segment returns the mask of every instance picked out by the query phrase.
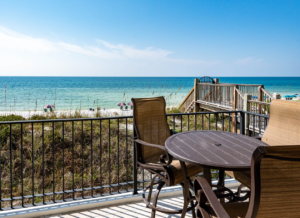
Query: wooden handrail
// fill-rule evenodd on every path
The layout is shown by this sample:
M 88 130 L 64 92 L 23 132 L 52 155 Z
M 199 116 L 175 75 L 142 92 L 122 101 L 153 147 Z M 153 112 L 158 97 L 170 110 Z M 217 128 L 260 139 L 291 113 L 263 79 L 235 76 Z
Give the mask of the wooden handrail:
M 235 89 L 238 94 L 239 94 L 242 99 L 244 99 L 244 94 L 241 92 L 242 91 L 237 88 Z
M 190 96 L 194 91 L 194 87 L 193 87 L 190 92 L 189 92 L 185 98 L 179 106 L 179 109 L 181 107 Z
M 261 88 L 262 91 L 271 98 L 272 101 L 273 99 L 272 95 L 266 90 L 267 89 Z
M 262 105 L 271 105 L 271 103 L 264 102 L 260 101 L 250 100 L 247 101 L 251 103 L 256 103 Z
M 239 84 L 223 83 L 212 84 L 210 83 L 198 83 L 198 85 L 202 85 L 215 86 L 235 86 L 233 87 L 240 86 L 248 86 L 257 87 L 262 86 L 264 85 L 250 84 Z

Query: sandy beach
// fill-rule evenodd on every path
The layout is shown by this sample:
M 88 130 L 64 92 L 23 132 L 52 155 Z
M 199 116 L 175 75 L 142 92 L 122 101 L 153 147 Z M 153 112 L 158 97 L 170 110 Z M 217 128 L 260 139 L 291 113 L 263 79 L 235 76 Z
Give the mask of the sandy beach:
M 55 113 L 58 116 L 65 114 L 66 115 L 70 115 L 76 113 L 74 112 L 79 112 L 78 110 L 54 110 L 53 112 L 35 111 L 2 111 L 0 112 L 0 116 L 17 115 L 21 116 L 27 119 L 35 115 L 44 115 L 44 116 L 51 113 Z M 107 117 L 126 116 L 132 115 L 132 110 L 128 109 L 127 110 L 113 109 L 104 109 L 106 110 L 101 109 L 99 112 L 101 113 L 101 116 Z M 97 112 L 98 111 L 81 110 L 80 113 L 83 115 L 90 117 L 95 117 Z

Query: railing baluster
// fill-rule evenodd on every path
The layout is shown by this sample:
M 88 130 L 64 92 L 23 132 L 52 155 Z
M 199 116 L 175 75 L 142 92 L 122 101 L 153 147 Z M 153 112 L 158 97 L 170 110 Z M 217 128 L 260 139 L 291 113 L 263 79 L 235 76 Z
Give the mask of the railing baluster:
M 215 130 L 217 131 L 218 130 L 217 127 L 217 120 L 218 122 L 217 114 L 215 114 Z
M 204 119 L 203 121 L 204 115 L 202 113 L 202 131 L 204 128 Z
M 189 120 L 190 122 L 189 116 L 188 114 L 188 132 L 189 130 L 189 125 L 190 127 L 189 122 L 190 124 Z
M 65 150 L 64 135 L 64 122 L 62 122 L 62 136 L 63 152 L 63 164 L 62 162 L 63 166 L 62 164 L 63 168 L 63 201 L 65 201 L 65 154 L 64 156 Z
M 93 175 L 93 139 L 92 141 L 93 137 L 93 133 L 92 135 L 93 131 L 93 122 L 91 119 L 91 196 L 94 197 L 94 191 L 93 188 L 94 190 L 93 182 L 93 178 L 94 180 Z
M 23 158 L 24 154 L 23 145 L 23 123 L 21 123 L 21 187 L 22 203 L 22 207 L 24 207 L 24 183 L 23 179 L 24 181 L 23 174 Z M 43 153 L 44 155 L 44 150 Z M 0 162 L 1 164 L 1 159 Z M 1 185 L 1 180 L 0 183 Z M 1 168 L 0 170 L 1 172 Z M 44 189 L 42 190 L 44 191 Z M 42 193 L 44 194 L 44 192 Z M 0 199 L 1 201 L 1 197 Z
M 235 122 L 235 133 L 237 133 L 237 116 L 236 112 L 234 112 Z
M 231 113 L 229 113 L 229 125 L 228 129 L 229 127 L 228 132 L 231 132 L 231 127 L 230 129 L 231 125 L 230 127 L 231 115 Z
M 100 158 L 100 183 L 101 191 L 100 195 L 102 195 L 102 120 L 100 120 L 100 156 L 99 154 Z
M 258 119 L 258 123 L 259 131 L 259 135 L 261 135 L 261 121 L 260 123 L 261 120 L 259 115 Z
M 246 132 L 248 132 L 248 136 L 250 136 L 250 122 L 251 118 L 250 120 L 251 114 L 248 114 L 247 119 L 248 126 L 247 127 L 248 131 Z
M 32 205 L 35 205 L 34 201 L 35 199 L 35 192 L 34 187 L 35 189 L 34 182 L 34 172 L 35 174 L 34 165 L 34 125 L 32 122 L 32 197 L 33 195 L 32 200 Z
M 72 179 L 73 183 L 72 181 L 72 192 L 73 190 L 72 195 L 74 201 L 75 199 L 75 173 L 74 158 L 74 145 L 75 147 L 74 138 L 74 121 L 72 121 L 72 168 L 73 172 Z
M 211 128 L 210 124 L 211 126 L 210 122 L 210 118 L 211 114 L 209 112 L 209 131 Z
M 222 131 L 224 131 L 224 121 L 225 123 L 224 117 L 224 113 L 222 113 Z
M 13 177 L 12 166 L 13 168 L 12 159 L 12 124 L 10 124 L 10 134 L 9 132 L 10 138 L 10 184 L 11 182 L 10 186 L 10 190 L 11 202 L 10 201 L 11 205 L 11 209 L 13 209 L 13 199 L 12 201 L 13 197 Z M 1 187 L 2 189 L 2 186 Z
M 128 139 L 127 141 L 128 133 L 128 129 L 127 125 L 128 121 L 126 117 L 126 130 L 125 128 L 126 136 L 125 142 L 126 144 L 126 185 L 127 183 L 126 188 L 127 192 L 128 190 Z
M 84 127 L 83 122 L 82 120 L 81 125 L 82 123 L 82 128 L 81 141 L 81 145 L 82 151 L 81 149 L 82 161 L 81 172 L 82 178 L 82 182 L 81 186 L 82 190 L 82 197 L 84 200 L 84 158 L 83 160 L 84 156 L 84 147 L 83 149 L 84 143 L 83 134 L 84 130 L 83 132 Z
M 3 210 L 2 207 L 2 190 L 1 186 L 2 182 L 2 169 L 1 165 L 2 161 L 1 156 L 2 158 L 2 142 L 1 138 L 3 137 L 0 137 L 0 208 L 1 212 Z M 23 187 L 23 179 L 22 181 L 22 189 Z M 23 188 L 22 190 L 22 198 L 23 196 Z
M 43 182 L 42 180 L 43 186 L 43 204 L 45 204 L 45 153 L 44 136 L 44 121 L 42 124 L 42 154 L 43 170 Z M 22 172 L 22 181 L 23 179 L 23 158 L 22 161 L 22 168 L 21 166 Z M 22 155 L 23 157 L 23 142 L 21 141 Z M 22 194 L 23 192 L 23 181 L 22 183 Z M 21 137 L 21 140 L 22 140 L 23 140 L 23 133 Z M 22 206 L 24 206 L 23 203 L 24 203 L 22 199 Z M 21 125 L 21 130 L 22 128 L 22 123 Z
M 120 155 L 119 157 L 119 136 L 120 132 L 119 119 L 118 120 L 118 127 L 117 136 L 118 136 L 117 138 L 118 142 L 117 147 L 118 145 L 117 150 L 118 148 L 117 153 L 118 158 L 117 163 L 118 161 L 117 168 L 117 172 L 118 182 L 118 186 L 117 190 L 119 194 L 120 191 L 120 187 L 119 174 L 119 169 L 120 171 L 119 166 L 120 157 L 119 159 Z
M 181 116 L 181 133 L 182 131 L 182 114 Z
M 111 158 L 110 154 L 111 146 L 111 140 L 110 136 L 111 134 L 110 119 L 108 120 L 109 122 L 109 151 L 108 149 L 109 155 L 109 162 L 108 160 L 109 166 L 109 192 L 111 195 Z
M 55 149 L 54 151 L 55 142 L 54 127 L 54 122 L 52 122 L 52 132 L 53 140 L 52 147 L 52 151 L 53 167 L 53 201 L 55 204 Z
M 197 114 L 195 114 L 195 130 L 197 130 Z
M 255 136 L 255 127 L 256 123 L 255 120 L 256 118 L 253 114 L 252 118 L 253 116 L 253 136 Z

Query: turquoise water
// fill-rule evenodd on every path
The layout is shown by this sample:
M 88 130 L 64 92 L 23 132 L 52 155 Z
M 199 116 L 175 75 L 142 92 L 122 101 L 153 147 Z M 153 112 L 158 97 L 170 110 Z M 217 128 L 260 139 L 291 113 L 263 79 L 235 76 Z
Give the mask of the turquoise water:
M 165 96 L 169 106 L 178 105 L 192 88 L 194 83 L 194 77 L 100 77 L 0 77 L 0 111 L 7 111 L 42 110 L 43 106 L 47 104 L 54 104 L 57 110 L 69 110 L 95 108 L 99 106 L 102 108 L 118 108 L 115 103 L 124 102 L 128 103 L 132 97 L 142 97 Z M 300 77 L 219 77 L 220 83 L 258 84 L 264 84 L 266 89 L 271 93 L 277 92 L 282 95 L 289 94 L 300 94 Z

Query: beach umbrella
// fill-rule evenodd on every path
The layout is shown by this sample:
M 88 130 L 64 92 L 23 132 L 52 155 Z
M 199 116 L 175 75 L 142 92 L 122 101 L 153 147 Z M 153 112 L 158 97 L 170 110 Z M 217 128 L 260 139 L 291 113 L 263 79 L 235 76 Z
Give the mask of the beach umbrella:
M 123 102 L 120 102 L 115 105 L 119 106 L 123 106 L 127 105 Z
M 289 97 L 297 97 L 294 95 L 289 95 Z
M 284 97 L 291 97 L 289 95 L 285 95 Z
M 133 103 L 131 102 L 127 104 L 130 106 L 133 106 Z
M 54 105 L 45 105 L 44 108 L 55 108 Z

